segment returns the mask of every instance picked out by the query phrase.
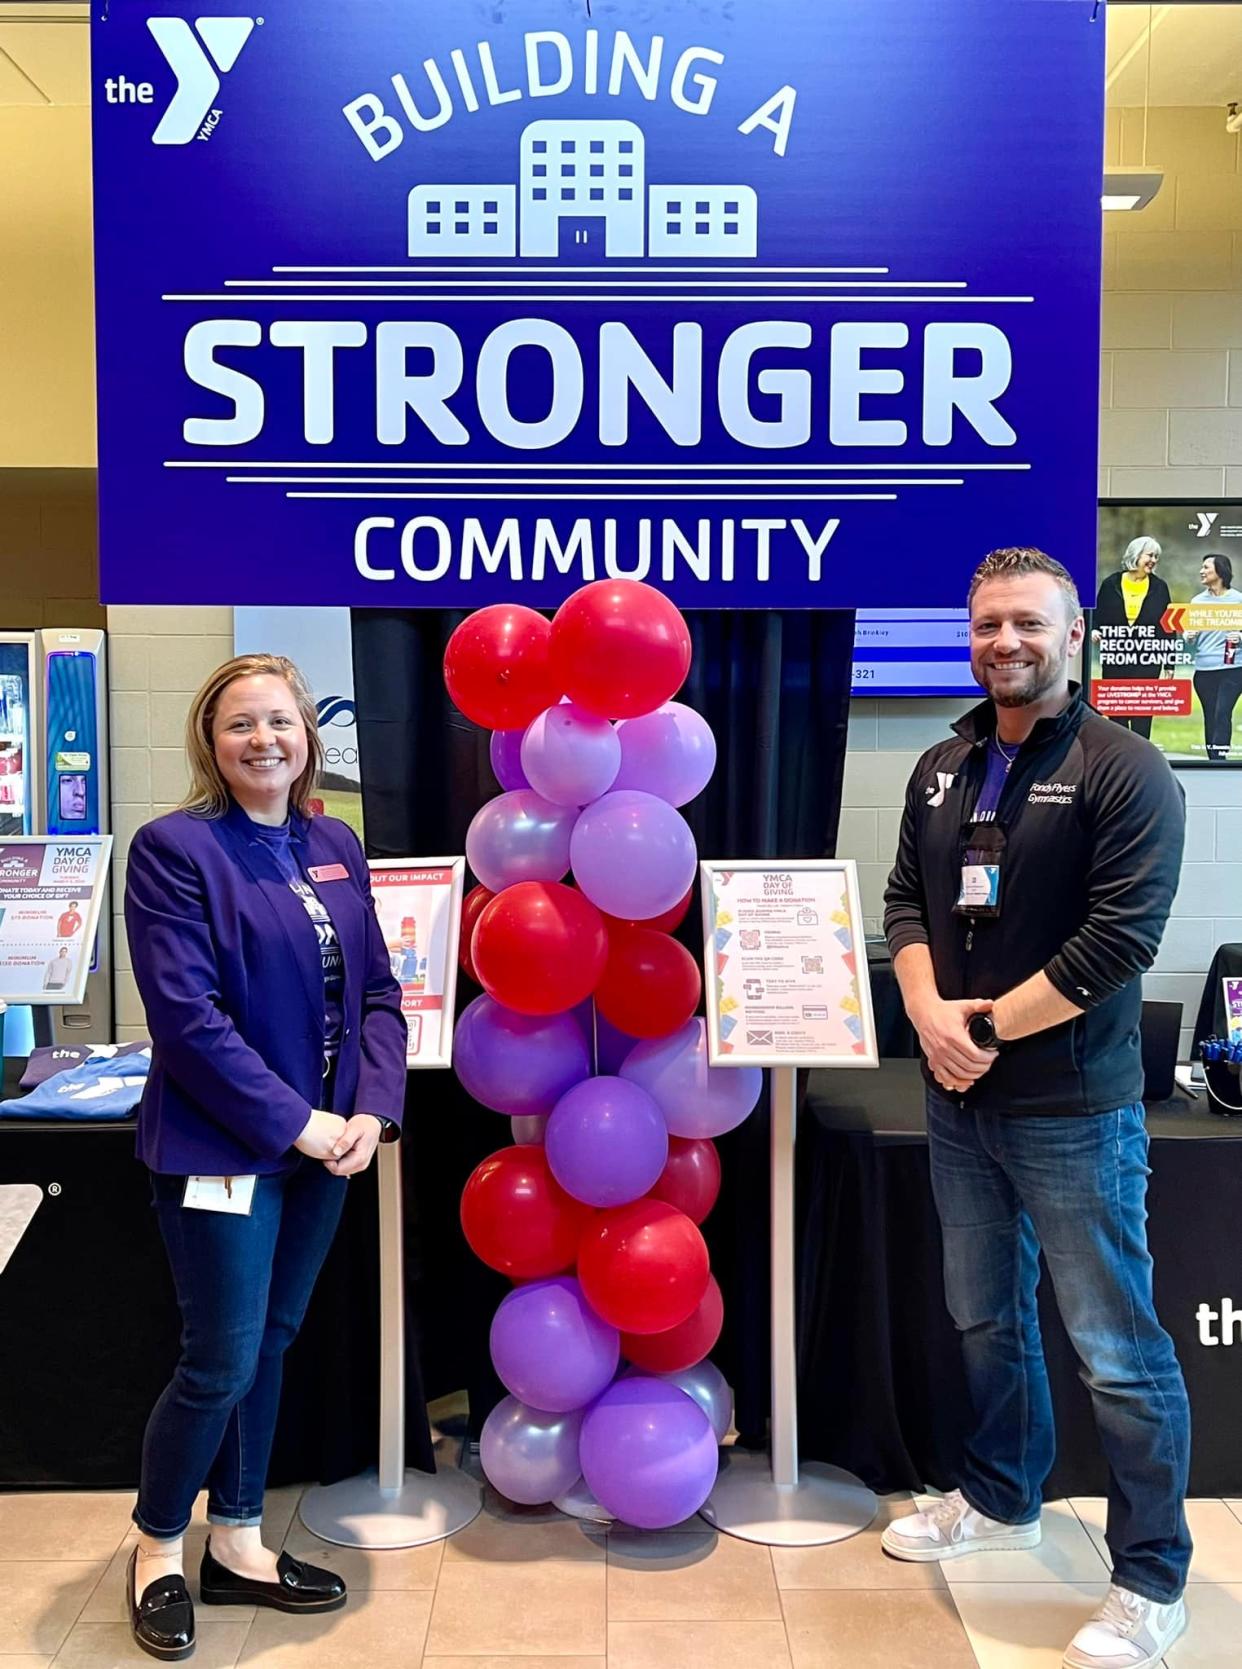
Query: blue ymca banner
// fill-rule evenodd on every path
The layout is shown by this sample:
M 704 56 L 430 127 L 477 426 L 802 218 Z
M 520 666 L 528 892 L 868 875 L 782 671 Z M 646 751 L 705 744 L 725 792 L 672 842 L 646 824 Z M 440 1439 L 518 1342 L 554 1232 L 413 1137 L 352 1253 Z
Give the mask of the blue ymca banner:
M 907 607 L 960 604 L 971 569 L 990 547 L 1031 542 L 1060 557 L 1086 586 L 1094 573 L 1104 21 L 1096 0 L 663 0 L 639 9 L 616 0 L 256 0 L 262 15 L 115 0 L 92 8 L 102 593 L 107 602 L 463 607 L 511 598 L 550 608 L 587 580 L 625 574 L 662 586 L 682 607 Z

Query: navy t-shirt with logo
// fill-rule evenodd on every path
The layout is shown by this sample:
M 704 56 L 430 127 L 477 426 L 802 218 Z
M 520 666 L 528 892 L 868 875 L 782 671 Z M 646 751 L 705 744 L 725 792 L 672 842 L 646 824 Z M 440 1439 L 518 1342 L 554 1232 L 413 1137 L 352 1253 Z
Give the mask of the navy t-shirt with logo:
M 329 913 L 301 869 L 292 848 L 288 821 L 278 826 L 254 824 L 255 833 L 272 855 L 290 889 L 302 904 L 315 929 L 320 948 L 325 1004 L 324 1051 L 327 1064 L 339 1053 L 343 1024 L 344 964 L 339 939 Z

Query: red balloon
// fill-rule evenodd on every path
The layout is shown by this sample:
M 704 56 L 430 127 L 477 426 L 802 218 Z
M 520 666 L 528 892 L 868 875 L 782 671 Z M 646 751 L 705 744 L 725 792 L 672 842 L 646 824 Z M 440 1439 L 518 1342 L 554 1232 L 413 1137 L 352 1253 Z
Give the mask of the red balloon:
M 502 1149 L 481 1162 L 468 1179 L 462 1196 L 460 1212 L 463 1231 L 472 1250 L 486 1265 L 515 1280 L 547 1277 L 573 1268 L 579 1238 L 595 1213 L 566 1193 L 551 1174 L 542 1145 L 517 1145 Z
M 543 710 L 559 701 L 562 692 L 553 673 L 550 654 L 551 624 L 542 616 L 523 605 L 497 604 L 478 610 L 461 623 L 452 634 L 445 653 L 444 674 L 449 695 L 459 710 L 476 723 L 488 729 L 523 729 Z
M 595 991 L 595 1004 L 607 1020 L 621 1032 L 636 1038 L 660 1038 L 680 1029 L 695 1013 L 703 987 L 697 963 L 686 948 L 668 935 L 645 928 L 617 927 L 609 932 L 610 949 L 606 969 Z
M 699 1230 L 686 1215 L 660 1200 L 644 1199 L 600 1213 L 584 1231 L 578 1247 L 578 1277 L 590 1305 L 606 1321 L 623 1332 L 643 1334 L 662 1333 L 688 1319 L 703 1299 L 711 1275 L 707 1247 Z
M 658 590 L 635 581 L 607 579 L 588 584 L 573 594 L 559 609 L 552 624 L 551 657 L 557 681 L 575 702 L 597 715 L 611 719 L 644 716 L 672 698 L 684 682 L 691 664 L 691 641 L 687 625 L 674 604 Z
M 610 930 L 615 925 L 650 928 L 654 931 L 672 933 L 684 920 L 695 897 L 696 887 L 693 883 L 685 896 L 677 905 L 657 917 L 641 920 L 622 921 L 618 918 L 605 915 L 605 921 Z
M 708 1288 L 701 1302 L 686 1320 L 664 1332 L 652 1335 L 622 1333 L 621 1354 L 635 1366 L 656 1374 L 674 1373 L 696 1364 L 708 1356 L 718 1340 L 723 1326 L 724 1309 L 721 1291 L 714 1277 L 709 1277 Z
M 704 1221 L 716 1203 L 721 1187 L 721 1162 L 714 1142 L 707 1139 L 693 1139 L 670 1136 L 668 1158 L 664 1171 L 646 1197 L 665 1201 L 683 1212 L 697 1225 Z
M 479 883 L 463 898 L 459 943 L 459 961 L 462 969 L 470 979 L 478 983 L 478 976 L 474 966 L 472 951 L 472 941 L 475 926 L 483 909 L 497 895 Z
M 520 882 L 501 891 L 482 910 L 474 931 L 472 950 L 477 980 L 498 1003 L 525 1014 L 540 1015 L 562 1013 L 590 997 L 603 974 L 608 954 L 608 937 L 600 912 L 580 892 L 559 882 Z

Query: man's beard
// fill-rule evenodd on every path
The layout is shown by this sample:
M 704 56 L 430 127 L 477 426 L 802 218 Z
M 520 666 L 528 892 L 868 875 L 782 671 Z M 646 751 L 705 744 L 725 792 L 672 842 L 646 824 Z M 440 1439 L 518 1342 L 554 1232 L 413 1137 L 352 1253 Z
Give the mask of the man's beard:
M 1060 653 L 1050 658 L 1042 668 L 1037 665 L 1032 666 L 1025 689 L 1013 687 L 999 694 L 992 686 L 987 675 L 991 669 L 980 666 L 977 670 L 972 668 L 977 681 L 981 683 L 997 706 L 1009 708 L 1020 708 L 1040 700 L 1058 681 L 1068 661 L 1068 649 L 1063 646 Z

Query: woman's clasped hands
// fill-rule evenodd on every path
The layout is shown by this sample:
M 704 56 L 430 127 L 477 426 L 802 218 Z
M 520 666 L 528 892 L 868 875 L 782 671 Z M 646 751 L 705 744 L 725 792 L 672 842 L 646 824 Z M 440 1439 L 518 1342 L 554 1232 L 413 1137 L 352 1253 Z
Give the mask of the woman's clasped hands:
M 339 1114 L 315 1109 L 294 1145 L 298 1151 L 322 1162 L 330 1173 L 336 1176 L 348 1177 L 361 1173 L 369 1165 L 380 1137 L 382 1124 L 374 1114 L 356 1113 L 347 1120 Z

